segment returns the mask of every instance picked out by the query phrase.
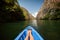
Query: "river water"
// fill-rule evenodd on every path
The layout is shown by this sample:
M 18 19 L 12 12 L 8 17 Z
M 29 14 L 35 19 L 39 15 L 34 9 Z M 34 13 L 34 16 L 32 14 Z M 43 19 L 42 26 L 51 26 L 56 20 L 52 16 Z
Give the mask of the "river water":
M 29 25 L 33 27 L 45 40 L 60 40 L 60 20 L 33 20 L 29 21 L 23 21 L 10 23 L 0 23 L 0 39 L 3 40 L 14 40 L 12 39 L 16 38 L 17 35 L 24 29 Z

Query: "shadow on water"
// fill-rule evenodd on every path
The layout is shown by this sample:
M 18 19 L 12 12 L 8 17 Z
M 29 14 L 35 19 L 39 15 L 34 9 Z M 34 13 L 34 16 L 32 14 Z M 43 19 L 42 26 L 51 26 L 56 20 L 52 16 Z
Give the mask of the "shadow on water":
M 57 20 L 32 20 L 30 21 L 24 21 L 13 23 L 8 23 L 0 24 L 0 38 L 3 40 L 13 40 L 24 28 L 28 25 L 29 25 L 36 29 L 37 32 L 42 35 L 42 37 L 46 40 L 59 40 L 60 38 L 59 39 L 60 35 L 60 30 L 59 32 L 60 28 L 60 20 L 55 21 Z
M 39 32 L 41 33 L 45 40 L 60 40 L 59 36 L 60 38 L 60 30 L 59 32 L 60 28 L 60 20 L 55 21 L 57 20 L 38 20 L 37 23 Z
M 14 23 L 16 22 L 10 23 L 6 23 L 0 24 L 0 40 L 13 40 L 23 29 L 27 26 L 28 22 L 29 21 L 19 21 L 21 22 L 18 22 Z

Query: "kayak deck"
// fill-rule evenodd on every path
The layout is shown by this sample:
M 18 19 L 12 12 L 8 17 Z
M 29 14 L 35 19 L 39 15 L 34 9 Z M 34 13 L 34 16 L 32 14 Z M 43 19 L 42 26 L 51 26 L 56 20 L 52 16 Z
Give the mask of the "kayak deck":
M 40 34 L 34 29 L 32 28 L 34 27 L 29 26 L 23 30 L 14 40 L 24 40 L 26 37 L 28 29 L 31 29 L 32 30 L 32 34 L 34 38 L 34 40 L 45 40 L 40 36 L 42 35 L 38 35 Z

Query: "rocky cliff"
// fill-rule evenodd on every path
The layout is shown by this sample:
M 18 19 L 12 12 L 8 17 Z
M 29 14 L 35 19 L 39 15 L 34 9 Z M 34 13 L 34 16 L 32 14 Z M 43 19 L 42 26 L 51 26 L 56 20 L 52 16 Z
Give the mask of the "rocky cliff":
M 16 21 L 25 20 L 25 18 L 23 14 L 23 12 L 20 7 L 17 1 L 18 0 L 0 0 L 0 22 L 11 22 Z
M 60 19 L 60 0 L 44 0 L 44 2 L 38 13 L 37 18 L 38 19 Z
M 35 18 L 36 17 L 32 16 L 32 14 L 29 14 L 29 18 L 31 19 L 28 20 L 35 20 Z
M 22 7 L 21 6 L 21 10 L 23 10 L 23 13 L 25 17 L 25 20 L 34 20 L 35 19 L 34 16 L 31 15 L 28 11 L 28 10 Z
M 25 17 L 25 20 L 29 20 L 30 18 L 29 19 L 29 14 L 28 10 L 23 7 L 21 7 L 21 11 L 22 10 Z
M 17 0 L 0 0 L 0 22 L 13 22 L 25 20 L 29 20 L 30 19 L 29 14 L 29 13 L 26 9 L 22 7 L 18 4 Z

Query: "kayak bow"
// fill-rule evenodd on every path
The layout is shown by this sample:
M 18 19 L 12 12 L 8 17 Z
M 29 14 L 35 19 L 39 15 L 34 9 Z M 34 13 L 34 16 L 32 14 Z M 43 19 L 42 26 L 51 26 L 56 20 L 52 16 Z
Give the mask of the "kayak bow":
M 23 30 L 14 40 L 25 40 L 27 33 L 28 29 L 31 29 L 32 30 L 32 34 L 34 38 L 34 40 L 45 40 L 40 36 L 42 35 L 38 35 L 40 34 L 34 29 L 32 28 L 34 27 L 29 26 Z

